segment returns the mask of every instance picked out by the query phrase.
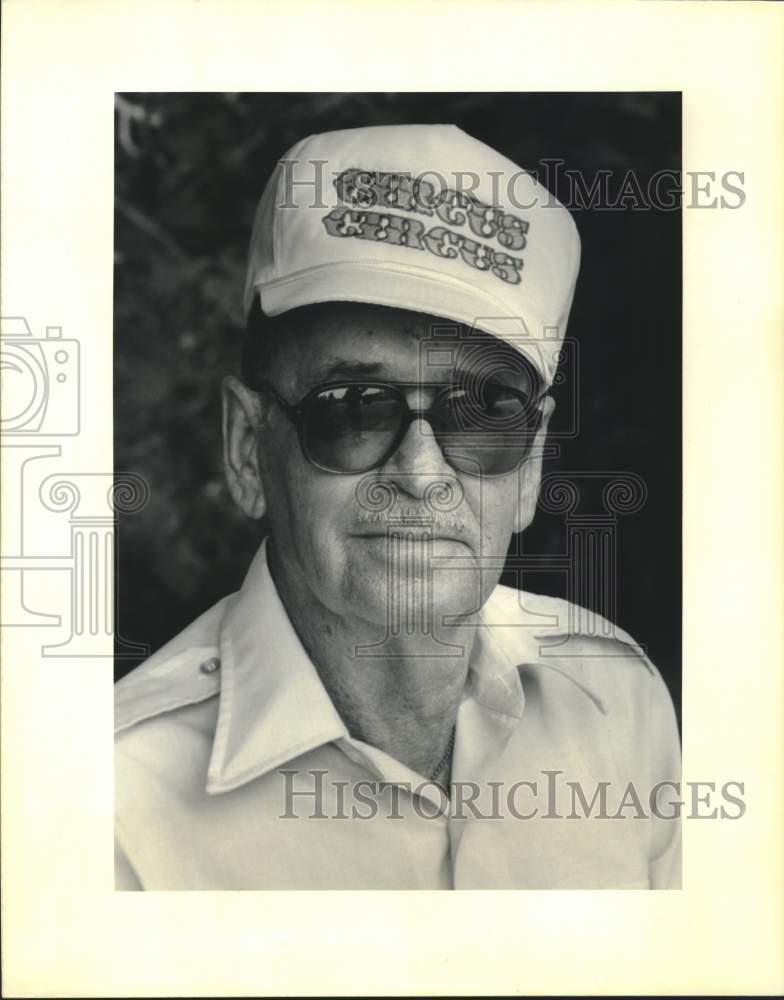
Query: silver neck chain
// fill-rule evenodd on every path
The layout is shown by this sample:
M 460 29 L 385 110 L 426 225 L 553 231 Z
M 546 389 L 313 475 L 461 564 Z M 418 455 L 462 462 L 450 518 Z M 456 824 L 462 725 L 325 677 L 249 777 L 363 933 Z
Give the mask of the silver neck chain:
M 453 725 L 447 746 L 443 756 L 433 772 L 431 773 L 430 780 L 435 780 L 443 770 L 444 770 L 450 759 L 453 751 L 456 731 L 456 726 Z

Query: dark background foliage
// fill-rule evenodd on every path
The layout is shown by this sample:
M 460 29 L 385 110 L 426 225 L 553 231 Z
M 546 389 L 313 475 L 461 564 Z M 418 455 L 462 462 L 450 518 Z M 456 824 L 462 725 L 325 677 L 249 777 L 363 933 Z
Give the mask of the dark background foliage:
M 246 522 L 234 508 L 223 487 L 220 452 L 220 376 L 237 370 L 245 255 L 253 213 L 264 184 L 279 157 L 304 134 L 370 124 L 453 122 L 528 170 L 542 170 L 543 159 L 559 159 L 591 180 L 599 170 L 611 170 L 616 188 L 631 170 L 643 188 L 656 170 L 680 170 L 680 96 L 676 94 L 501 93 L 133 94 L 117 96 L 114 338 L 115 468 L 144 475 L 152 490 L 147 506 L 119 520 L 118 634 L 156 649 L 216 600 L 239 586 L 264 527 Z M 583 261 L 568 332 L 580 343 L 580 435 L 562 442 L 560 455 L 546 463 L 545 471 L 625 470 L 643 477 L 648 489 L 646 505 L 619 522 L 617 622 L 644 644 L 666 678 L 678 708 L 680 700 L 681 578 L 680 510 L 681 496 L 681 223 L 679 211 L 631 210 L 575 212 L 582 240 Z M 524 538 L 525 552 L 548 555 L 564 552 L 564 518 L 540 512 Z M 537 572 L 522 582 L 527 589 L 566 596 L 563 576 Z M 600 511 L 599 486 L 587 486 L 584 498 L 589 509 Z M 118 677 L 139 661 L 117 658 Z M 556 433 L 568 407 L 561 406 L 551 426 Z

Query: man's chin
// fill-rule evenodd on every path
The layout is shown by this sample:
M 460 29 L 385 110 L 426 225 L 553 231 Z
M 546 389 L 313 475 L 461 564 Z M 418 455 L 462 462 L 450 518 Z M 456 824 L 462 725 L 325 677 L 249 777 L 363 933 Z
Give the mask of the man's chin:
M 454 569 L 430 567 L 426 570 L 410 564 L 390 571 L 386 562 L 380 567 L 368 560 L 353 571 L 350 601 L 353 611 L 368 620 L 396 631 L 401 628 L 405 631 L 428 631 L 440 627 L 453 616 L 464 617 L 477 613 L 483 603 L 479 571 L 468 567 Z

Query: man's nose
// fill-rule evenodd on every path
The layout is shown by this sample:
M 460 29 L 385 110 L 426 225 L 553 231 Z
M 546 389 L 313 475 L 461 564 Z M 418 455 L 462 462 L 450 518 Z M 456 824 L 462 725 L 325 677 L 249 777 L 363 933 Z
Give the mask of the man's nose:
M 380 472 L 396 484 L 400 490 L 419 500 L 424 499 L 435 483 L 448 484 L 454 481 L 456 475 L 446 461 L 429 423 L 426 419 L 419 418 L 412 421 L 401 443 Z

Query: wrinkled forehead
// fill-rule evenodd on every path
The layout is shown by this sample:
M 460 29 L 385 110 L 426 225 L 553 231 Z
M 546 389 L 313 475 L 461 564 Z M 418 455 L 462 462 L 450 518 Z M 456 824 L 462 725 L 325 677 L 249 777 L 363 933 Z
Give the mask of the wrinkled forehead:
M 414 382 L 449 382 L 457 376 L 496 378 L 533 393 L 540 380 L 529 361 L 510 345 L 479 329 L 469 328 L 454 321 L 418 312 L 362 303 L 335 302 L 291 311 L 279 334 L 281 341 L 278 359 L 283 379 L 305 390 L 324 382 L 353 378 Z

